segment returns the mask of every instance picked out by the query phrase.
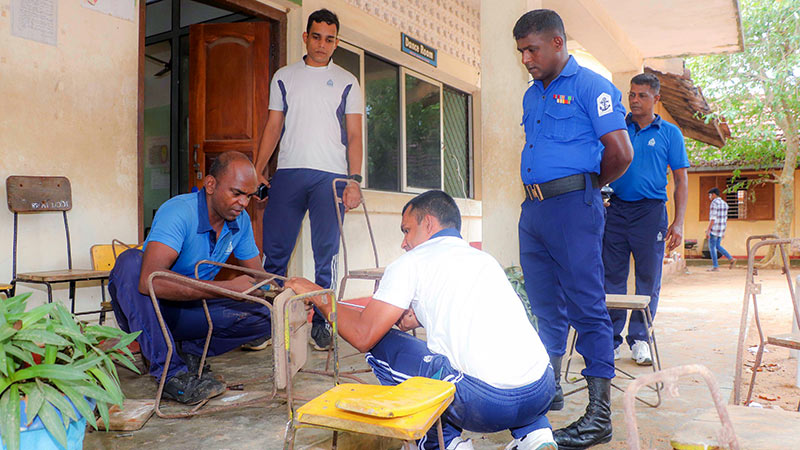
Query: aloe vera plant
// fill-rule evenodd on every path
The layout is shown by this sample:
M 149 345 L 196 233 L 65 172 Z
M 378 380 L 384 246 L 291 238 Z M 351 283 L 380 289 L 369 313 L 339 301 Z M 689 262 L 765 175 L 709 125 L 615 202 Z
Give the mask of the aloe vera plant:
M 67 446 L 66 428 L 71 420 L 79 420 L 76 410 L 97 430 L 97 422 L 88 398 L 96 401 L 98 411 L 106 427 L 109 422 L 109 406 L 123 404 L 123 395 L 114 361 L 138 373 L 128 346 L 140 333 L 127 333 L 111 327 L 81 324 L 64 306 L 57 302 L 45 304 L 26 311 L 26 302 L 31 293 L 27 293 L 0 301 L 0 434 L 8 450 L 18 450 L 20 443 L 20 425 L 27 426 L 38 416 L 51 435 L 63 446 Z M 21 400 L 23 400 L 28 423 L 20 423 Z

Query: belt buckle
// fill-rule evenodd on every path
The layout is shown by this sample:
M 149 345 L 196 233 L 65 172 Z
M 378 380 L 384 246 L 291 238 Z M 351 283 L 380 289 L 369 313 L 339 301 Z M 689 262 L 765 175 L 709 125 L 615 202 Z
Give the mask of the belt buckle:
M 525 185 L 526 190 L 528 194 L 531 199 L 535 199 L 543 202 L 543 198 L 539 184 L 532 184 L 530 185 Z

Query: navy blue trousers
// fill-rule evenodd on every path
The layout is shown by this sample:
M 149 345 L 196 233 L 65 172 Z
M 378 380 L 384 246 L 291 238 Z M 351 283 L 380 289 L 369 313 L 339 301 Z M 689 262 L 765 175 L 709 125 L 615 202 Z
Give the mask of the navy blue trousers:
M 265 254 L 264 268 L 267 272 L 285 276 L 290 257 L 296 243 L 306 211 L 309 213 L 312 247 L 315 263 L 315 283 L 324 288 L 331 287 L 334 262 L 339 250 L 339 231 L 332 188 L 332 180 L 336 178 L 346 178 L 346 175 L 327 172 L 311 169 L 280 169 L 274 174 L 269 191 L 269 199 L 263 215 L 263 250 Z M 325 320 L 315 307 L 314 322 L 324 324 Z M 344 182 L 336 186 L 340 197 L 344 188 Z
M 128 332 L 143 331 L 137 339 L 143 355 L 150 363 L 150 374 L 158 379 L 161 375 L 166 361 L 167 347 L 149 295 L 143 295 L 138 290 L 143 252 L 135 249 L 122 252 L 110 274 L 109 290 L 117 323 L 122 330 Z M 271 335 L 270 313 L 266 307 L 255 303 L 224 299 L 210 299 L 207 303 L 213 324 L 213 331 L 208 352 L 209 356 L 220 355 L 254 339 Z M 208 331 L 208 324 L 200 301 L 181 302 L 162 300 L 159 304 L 173 347 L 178 343 L 183 352 L 201 356 Z M 168 379 L 188 369 L 178 354 L 174 351 L 168 371 Z
M 626 202 L 614 197 L 608 207 L 603 247 L 603 261 L 605 268 L 605 291 L 609 294 L 627 294 L 627 283 L 631 253 L 635 262 L 635 294 L 651 297 L 650 306 L 651 313 L 654 318 L 658 304 L 666 236 L 668 225 L 667 213 L 664 200 L 646 199 L 633 202 Z M 648 342 L 649 337 L 644 314 L 639 311 L 632 311 L 628 325 L 627 342 L 630 347 L 637 340 Z M 613 323 L 615 348 L 622 344 L 621 333 L 625 326 L 627 315 L 626 310 L 611 310 L 609 313 Z
M 587 189 L 564 194 L 541 201 L 527 199 L 523 202 L 519 224 L 520 258 L 526 289 L 533 313 L 538 317 L 539 335 L 550 357 L 564 356 L 570 324 L 577 332 L 576 350 L 584 357 L 586 365 L 582 375 L 609 379 L 614 377 L 614 368 L 611 321 L 606 306 L 603 286 L 604 274 L 602 262 L 602 235 L 604 227 L 604 208 L 599 189 L 593 189 L 587 174 Z
M 555 380 L 550 366 L 539 380 L 526 386 L 510 389 L 499 389 L 453 368 L 446 356 L 429 351 L 425 342 L 393 328 L 366 354 L 366 360 L 382 385 L 396 385 L 413 376 L 417 376 L 453 382 L 456 386 L 455 399 L 442 416 L 444 440 L 446 445 L 461 434 L 462 430 L 489 433 L 509 429 L 515 438 L 520 438 L 537 429 L 551 427 L 546 415 L 555 392 Z M 438 449 L 437 430 L 434 426 L 418 444 L 420 449 Z

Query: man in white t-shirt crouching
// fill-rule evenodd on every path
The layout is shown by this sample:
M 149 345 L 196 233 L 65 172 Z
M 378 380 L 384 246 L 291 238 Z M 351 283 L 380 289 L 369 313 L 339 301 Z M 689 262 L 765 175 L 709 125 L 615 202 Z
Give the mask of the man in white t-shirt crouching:
M 402 246 L 407 252 L 387 267 L 379 288 L 364 310 L 337 309 L 340 336 L 360 351 L 366 352 L 366 358 L 380 382 L 385 385 L 397 384 L 413 376 L 421 376 L 453 382 L 456 386 L 455 400 L 442 416 L 446 449 L 468 450 L 473 448 L 470 440 L 461 438 L 462 430 L 488 433 L 509 429 L 514 439 L 508 446 L 508 450 L 557 450 L 546 414 L 555 392 L 555 382 L 547 353 L 536 332 L 528 321 L 524 308 L 497 261 L 488 254 L 471 247 L 460 236 L 461 217 L 455 201 L 443 191 L 428 191 L 412 199 L 403 209 L 401 228 L 404 235 Z M 321 288 L 303 278 L 294 278 L 285 284 L 301 295 Z M 417 443 L 421 449 L 438 448 L 436 429 Z M 327 318 L 332 308 L 321 298 L 313 298 L 312 302 Z M 426 329 L 427 343 L 404 332 L 420 326 Z M 520 342 L 525 342 L 526 352 L 514 350 Z

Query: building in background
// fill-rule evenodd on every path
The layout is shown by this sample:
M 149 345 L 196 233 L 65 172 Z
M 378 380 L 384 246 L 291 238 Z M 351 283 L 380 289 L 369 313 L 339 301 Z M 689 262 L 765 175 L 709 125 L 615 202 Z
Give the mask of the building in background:
M 479 242 L 504 265 L 518 264 L 517 222 L 523 195 L 517 171 L 523 138 L 521 98 L 530 78 L 519 60 L 510 29 L 525 11 L 543 7 L 557 10 L 567 25 L 568 47 L 580 62 L 611 79 L 625 93 L 631 77 L 649 66 L 663 73 L 682 73 L 675 56 L 741 51 L 742 41 L 738 4 L 729 0 L 650 2 L 631 0 L 504 0 L 502 9 L 490 0 L 155 0 L 135 1 L 131 11 L 99 11 L 86 1 L 32 0 L 25 2 L 0 0 L 0 149 L 0 175 L 65 175 L 72 180 L 74 208 L 70 213 L 75 267 L 89 267 L 89 246 L 117 239 L 132 243 L 142 239 L 152 220 L 153 212 L 169 197 L 193 189 L 217 153 L 233 148 L 254 155 L 266 115 L 268 80 L 278 67 L 301 59 L 304 47 L 301 38 L 308 14 L 324 6 L 339 14 L 341 44 L 333 59 L 358 77 L 365 96 L 365 191 L 383 265 L 401 254 L 400 209 L 414 194 L 430 188 L 442 188 L 457 198 L 464 217 L 464 237 Z M 39 11 L 53 11 L 55 45 L 19 36 L 13 23 L 22 3 L 42 5 Z M 64 266 L 62 243 L 31 239 L 19 242 L 26 259 L 19 264 L 34 271 Z M 345 223 L 352 266 L 368 266 L 372 255 L 357 211 Z M 296 275 L 313 274 L 313 260 L 306 222 L 289 269 Z M 11 235 L 0 241 L 0 278 L 11 276 Z M 60 216 L 25 217 L 25 226 L 39 231 L 60 225 Z M 11 230 L 12 214 L 0 214 L 1 229 Z M 371 284 L 353 284 L 353 295 L 371 291 Z M 686 236 L 691 238 L 689 218 L 697 213 L 690 198 Z M 99 287 L 85 300 L 94 304 L 100 298 Z M 260 218 L 260 205 L 251 205 L 251 215 Z M 63 289 L 55 297 L 67 298 Z

